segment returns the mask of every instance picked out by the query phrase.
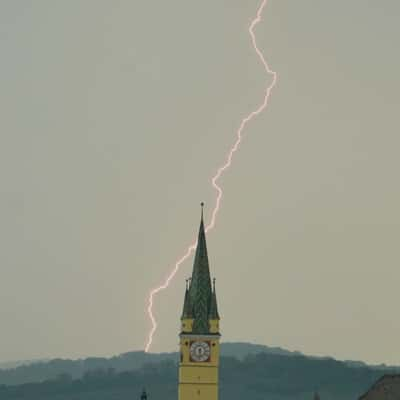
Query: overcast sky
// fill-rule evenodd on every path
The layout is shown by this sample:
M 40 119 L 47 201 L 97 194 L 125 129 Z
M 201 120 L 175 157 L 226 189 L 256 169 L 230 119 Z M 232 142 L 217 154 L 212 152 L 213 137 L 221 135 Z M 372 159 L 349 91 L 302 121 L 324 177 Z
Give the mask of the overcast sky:
M 250 44 L 247 28 L 260 2 L 255 0 L 149 1 L 111 0 L 0 0 L 0 244 L 0 312 L 1 324 L 0 361 L 49 357 L 104 356 L 143 348 L 150 323 L 144 312 L 148 289 L 160 283 L 198 231 L 200 201 L 205 201 L 207 219 L 216 198 L 209 181 L 231 145 L 240 120 L 260 103 L 268 80 Z M 400 364 L 399 339 L 400 224 L 399 149 L 400 2 L 396 0 L 271 0 L 256 31 L 259 44 L 279 79 L 267 111 L 247 127 L 245 139 L 232 168 L 223 178 L 224 199 L 215 230 L 207 236 L 211 269 L 217 281 L 223 341 L 248 341 L 337 358 Z M 192 259 L 184 265 L 169 289 L 155 300 L 159 326 L 152 351 L 176 351 L 185 278 L 191 273 Z

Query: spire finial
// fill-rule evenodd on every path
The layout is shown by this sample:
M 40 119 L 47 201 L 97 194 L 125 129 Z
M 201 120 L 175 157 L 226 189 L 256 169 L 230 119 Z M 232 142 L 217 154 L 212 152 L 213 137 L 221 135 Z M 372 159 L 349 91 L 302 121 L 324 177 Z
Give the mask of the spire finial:
M 204 202 L 202 202 L 200 203 L 201 207 L 201 219 L 203 222 L 204 210 Z

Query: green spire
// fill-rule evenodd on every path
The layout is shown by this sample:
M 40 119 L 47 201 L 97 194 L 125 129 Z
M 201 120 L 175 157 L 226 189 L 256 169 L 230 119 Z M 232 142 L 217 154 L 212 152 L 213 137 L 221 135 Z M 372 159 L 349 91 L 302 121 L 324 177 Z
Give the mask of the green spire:
M 213 280 L 213 290 L 211 300 L 210 311 L 209 315 L 209 319 L 217 320 L 221 320 L 220 319 L 218 311 L 217 300 L 215 286 L 215 277 Z
M 203 209 L 204 203 L 201 203 L 202 209 L 200 227 L 198 237 L 197 245 L 194 262 L 191 282 L 189 290 L 189 297 L 190 301 L 193 306 L 193 315 L 194 319 L 193 328 L 193 333 L 206 334 L 209 332 L 209 326 L 208 319 L 212 296 L 211 283 L 207 250 L 203 217 Z
M 186 288 L 185 293 L 183 310 L 182 314 L 181 319 L 189 319 L 193 318 L 193 309 L 192 304 L 190 300 L 189 289 L 189 285 L 187 284 L 191 281 L 190 280 L 186 280 Z

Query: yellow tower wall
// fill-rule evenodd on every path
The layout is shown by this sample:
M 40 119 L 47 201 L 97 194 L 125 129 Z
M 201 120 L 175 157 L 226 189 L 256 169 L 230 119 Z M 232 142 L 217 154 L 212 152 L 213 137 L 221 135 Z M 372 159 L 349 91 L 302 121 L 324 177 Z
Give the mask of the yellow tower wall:
M 184 385 L 180 384 L 178 392 L 178 400 L 218 400 L 218 385 Z
M 215 319 L 209 321 L 210 329 L 210 333 L 214 334 L 218 334 L 219 332 L 219 320 Z
M 179 372 L 179 382 L 182 383 L 210 384 L 218 384 L 218 367 L 216 366 L 213 367 L 209 366 L 194 366 L 186 365 L 180 367 Z
M 187 333 L 188 333 L 192 332 L 193 326 L 193 319 L 182 319 L 181 326 L 181 331 Z
M 203 335 L 186 334 L 182 333 L 180 337 L 181 360 L 179 367 L 179 379 L 178 400 L 218 400 L 219 362 L 219 355 L 220 351 L 219 334 Z M 203 341 L 208 343 L 210 347 L 210 355 L 209 360 L 202 362 L 195 362 L 190 359 L 190 347 L 192 343 L 197 341 Z

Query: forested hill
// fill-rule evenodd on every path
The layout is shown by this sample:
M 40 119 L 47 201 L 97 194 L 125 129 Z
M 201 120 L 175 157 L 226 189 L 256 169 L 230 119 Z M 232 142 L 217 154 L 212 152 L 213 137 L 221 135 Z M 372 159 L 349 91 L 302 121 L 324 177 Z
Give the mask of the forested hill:
M 0 384 L 9 385 L 16 385 L 55 379 L 62 374 L 67 374 L 73 379 L 77 379 L 82 378 L 84 374 L 90 371 L 98 369 L 106 370 L 111 369 L 117 373 L 127 371 L 136 370 L 149 363 L 156 363 L 169 360 L 175 362 L 178 360 L 178 353 L 163 353 L 159 354 L 139 352 L 130 352 L 109 358 L 104 358 L 94 357 L 77 360 L 56 359 L 48 361 L 46 360 L 38 362 L 27 362 L 14 368 L 0 369 Z M 303 354 L 296 352 L 292 352 L 276 347 L 271 347 L 248 343 L 223 343 L 221 346 L 221 356 L 234 357 L 242 361 L 247 356 L 261 353 L 285 356 L 299 356 Z M 346 361 L 345 364 L 354 367 L 368 367 L 363 362 Z M 373 369 L 391 372 L 395 369 L 384 366 L 374 366 Z M 307 357 L 311 359 L 322 359 L 314 357 Z
M 312 399 L 313 391 L 319 391 L 322 400 L 355 400 L 362 394 L 382 375 L 382 371 L 366 367 L 355 368 L 331 359 L 315 359 L 297 355 L 285 355 L 262 353 L 248 356 L 242 360 L 229 357 L 221 357 L 221 385 L 220 400 L 241 400 L 245 399 L 258 400 L 295 400 Z M 40 383 L 33 383 L 16 386 L 0 386 L 0 400 L 9 400 L 125 400 L 138 399 L 143 386 L 149 391 L 149 400 L 177 400 L 177 366 L 175 361 L 167 360 L 153 364 L 148 364 L 137 370 L 128 372 L 117 372 L 113 369 L 97 369 L 86 372 L 81 379 L 73 379 L 69 374 L 61 374 L 57 378 Z
M 109 358 L 92 357 L 84 359 L 76 360 L 57 359 L 46 361 L 26 363 L 15 368 L 4 369 L 0 370 L 0 384 L 13 385 L 42 381 L 56 378 L 60 374 L 66 373 L 74 379 L 80 378 L 87 372 L 96 369 L 102 369 L 106 370 L 111 368 L 118 372 L 137 370 L 147 363 L 156 363 L 161 361 L 170 360 L 174 362 L 178 360 L 178 353 L 166 353 L 156 354 L 137 351 L 138 352 L 130 352 Z M 226 356 L 234 356 L 235 358 L 242 359 L 246 356 L 252 354 L 263 353 L 285 355 L 298 355 L 301 353 L 295 352 L 291 352 L 280 348 L 246 343 L 223 343 L 221 346 L 221 355 Z

